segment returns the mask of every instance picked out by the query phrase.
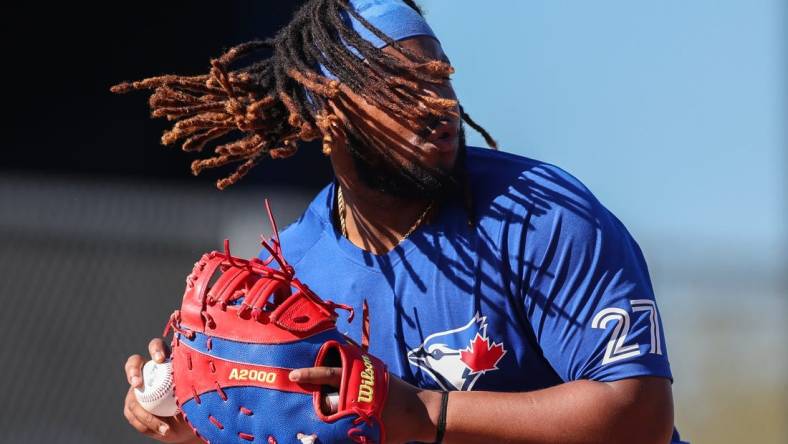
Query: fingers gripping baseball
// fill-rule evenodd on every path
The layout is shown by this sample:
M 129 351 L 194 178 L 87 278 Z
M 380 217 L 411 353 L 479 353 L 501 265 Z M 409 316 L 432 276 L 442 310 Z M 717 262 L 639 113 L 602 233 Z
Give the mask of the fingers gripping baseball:
M 200 442 L 198 438 L 193 433 L 191 428 L 180 414 L 174 417 L 166 418 L 157 417 L 146 411 L 137 401 L 132 388 L 130 388 L 125 399 L 124 410 L 124 415 L 130 425 L 140 433 L 157 440 L 161 442 L 170 443 L 179 443 Z
M 143 383 L 141 376 L 141 370 L 144 363 L 144 360 L 141 355 L 136 354 L 129 357 L 126 362 L 124 368 L 126 374 L 127 382 L 133 387 L 142 387 Z
M 136 354 L 129 357 L 124 366 L 126 378 L 130 386 L 124 400 L 124 416 L 129 424 L 138 432 L 162 442 L 173 443 L 182 443 L 189 442 L 196 438 L 191 428 L 180 414 L 167 418 L 159 417 L 149 412 L 140 404 L 135 395 L 135 388 L 142 388 L 144 384 L 142 370 L 146 360 L 143 356 Z M 148 350 L 152 359 L 159 363 L 163 362 L 169 354 L 167 347 L 161 339 L 157 338 L 150 341 L 148 345 Z
M 137 402 L 133 388 L 130 388 L 126 397 L 124 409 L 124 414 L 131 425 L 138 431 L 149 436 L 155 435 L 166 436 L 169 429 L 169 427 L 165 421 L 155 416 L 148 412 Z
M 140 354 L 136 354 L 129 357 L 126 362 L 124 368 L 126 374 L 127 382 L 133 387 L 141 388 L 143 384 L 142 375 L 142 367 L 146 361 Z M 164 341 L 160 338 L 154 338 L 148 343 L 148 348 L 151 358 L 158 363 L 162 363 L 170 353 Z
M 149 342 L 148 347 L 149 352 L 151 357 L 155 362 L 159 363 L 163 363 L 165 359 L 169 356 L 169 349 L 165 343 L 161 338 L 154 338 Z

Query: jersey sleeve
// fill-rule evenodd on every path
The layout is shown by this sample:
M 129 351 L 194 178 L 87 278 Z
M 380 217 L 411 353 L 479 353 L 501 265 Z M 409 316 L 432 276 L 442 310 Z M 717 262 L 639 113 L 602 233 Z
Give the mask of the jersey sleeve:
M 660 376 L 672 379 L 662 325 L 646 263 L 638 245 L 620 221 L 597 201 L 585 187 L 567 174 L 557 168 L 545 177 L 553 177 L 552 182 L 539 184 L 542 193 L 549 193 L 551 198 L 529 216 L 525 238 L 525 271 L 523 275 L 524 307 L 541 352 L 564 381 L 583 379 L 609 381 L 638 376 Z

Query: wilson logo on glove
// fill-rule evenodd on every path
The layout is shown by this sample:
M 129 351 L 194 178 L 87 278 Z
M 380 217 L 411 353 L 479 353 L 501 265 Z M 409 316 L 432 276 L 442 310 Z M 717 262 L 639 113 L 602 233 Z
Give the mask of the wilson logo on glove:
M 365 368 L 360 375 L 362 381 L 359 388 L 358 402 L 372 402 L 374 394 L 374 367 L 369 356 L 363 354 L 362 358 Z
M 323 300 L 295 277 L 294 270 L 283 258 L 277 228 L 267 201 L 265 206 L 274 231 L 271 241 L 262 240 L 262 245 L 272 255 L 268 261 L 242 259 L 232 256 L 227 240 L 223 252 L 214 251 L 202 256 L 187 279 L 181 309 L 172 314 L 164 334 L 173 329 L 172 363 L 177 403 L 199 438 L 212 443 L 265 442 L 270 443 L 297 443 L 307 438 L 316 443 L 385 443 L 385 432 L 381 417 L 387 394 L 389 374 L 384 363 L 367 353 L 369 326 L 365 305 L 361 346 L 336 330 L 337 309 L 347 310 L 352 321 L 353 311 L 350 307 Z M 293 369 L 315 366 L 341 367 L 342 371 L 337 412 L 321 410 L 330 388 L 289 381 L 288 374 Z

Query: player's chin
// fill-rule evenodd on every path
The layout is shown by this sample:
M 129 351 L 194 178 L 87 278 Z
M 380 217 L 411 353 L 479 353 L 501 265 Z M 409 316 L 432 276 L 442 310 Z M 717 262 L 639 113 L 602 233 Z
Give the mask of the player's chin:
M 459 138 L 455 138 L 449 139 L 442 139 L 437 141 L 424 143 L 419 146 L 419 162 L 426 167 L 430 169 L 436 169 L 444 171 L 452 171 L 456 162 L 459 151 Z

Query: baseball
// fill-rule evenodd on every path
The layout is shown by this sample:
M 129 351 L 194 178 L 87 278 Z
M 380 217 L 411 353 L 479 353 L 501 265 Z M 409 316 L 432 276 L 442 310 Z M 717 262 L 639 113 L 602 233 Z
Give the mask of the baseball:
M 158 363 L 150 359 L 143 367 L 143 378 L 144 384 L 142 388 L 135 388 L 135 396 L 142 407 L 149 412 L 157 416 L 165 417 L 174 416 L 178 410 L 174 393 L 174 387 L 171 362 L 168 360 L 163 363 Z

